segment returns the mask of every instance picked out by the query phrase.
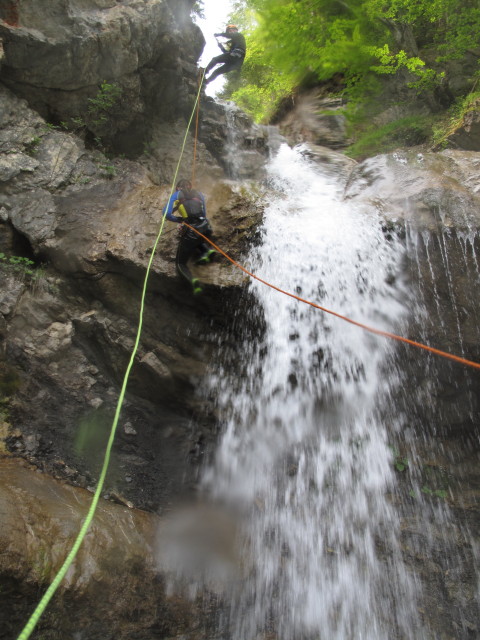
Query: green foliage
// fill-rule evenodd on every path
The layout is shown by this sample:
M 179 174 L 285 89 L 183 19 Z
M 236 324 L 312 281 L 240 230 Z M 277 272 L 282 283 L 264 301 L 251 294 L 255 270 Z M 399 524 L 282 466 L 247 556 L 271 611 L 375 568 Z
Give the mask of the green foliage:
M 413 488 L 409 491 L 409 495 L 414 498 L 420 498 L 422 493 L 425 496 L 443 499 L 447 498 L 451 492 L 451 483 L 452 477 L 447 468 L 437 464 L 426 463 L 421 467 L 417 486 Z
M 402 472 L 408 468 L 409 463 L 408 462 L 408 458 L 404 457 L 397 456 L 395 460 L 394 466 L 398 471 Z
M 448 491 L 444 489 L 432 489 L 425 484 L 420 490 L 423 494 L 434 497 L 445 499 L 448 497 Z M 413 489 L 409 491 L 409 495 L 414 498 L 418 498 L 419 496 L 418 492 Z
M 47 133 L 60 129 L 60 127 L 51 123 L 47 122 L 44 125 L 43 132 L 46 133 Z
M 258 65 L 256 55 L 258 47 L 248 51 L 240 79 L 229 78 L 224 97 L 229 97 L 258 122 L 267 122 L 272 116 L 280 100 L 286 95 L 292 91 L 297 81 L 295 74 L 283 73 L 273 67 Z
M 222 97 L 230 99 L 234 101 L 257 121 L 268 121 L 273 114 L 278 103 L 284 96 L 289 94 L 298 82 L 298 74 L 295 69 L 288 71 L 278 67 L 272 57 L 272 50 L 261 37 L 256 35 L 258 27 L 258 14 L 250 6 L 238 1 L 235 5 L 235 12 L 230 18 L 246 36 L 247 42 L 247 52 L 240 76 L 236 74 L 228 74 L 227 83 Z
M 31 267 L 33 267 L 35 263 L 31 260 L 25 257 L 19 256 L 8 256 L 4 253 L 0 253 L 0 265 L 16 273 L 27 275 L 31 275 L 34 273 Z
M 146 155 L 150 155 L 154 152 L 155 148 L 155 143 L 151 140 L 147 140 L 143 142 L 143 154 Z
M 421 75 L 421 68 L 426 65 L 419 57 L 408 57 L 406 53 L 402 50 L 395 54 L 391 52 L 388 44 L 384 44 L 382 47 L 372 46 L 365 46 L 365 50 L 374 58 L 378 60 L 379 64 L 374 64 L 369 68 L 374 72 L 380 74 L 396 74 L 400 69 L 404 68 L 413 73 Z
M 192 14 L 201 17 L 199 18 L 204 18 L 204 1 L 202 0 L 196 0 L 191 10 Z
M 117 104 L 122 93 L 122 89 L 115 83 L 111 84 L 104 81 L 101 85 L 99 90 L 95 97 L 88 99 L 88 113 L 90 117 L 91 124 L 96 125 L 104 124 L 108 119 L 111 111 Z
M 33 156 L 37 153 L 39 145 L 41 141 L 41 137 L 35 135 L 32 138 L 25 146 L 25 150 L 28 155 Z
M 86 115 L 71 117 L 68 121 L 64 121 L 60 124 L 63 128 L 77 133 L 88 130 L 94 131 L 106 125 L 113 116 L 114 109 L 118 106 L 120 98 L 122 94 L 122 88 L 114 83 L 108 83 L 104 81 L 101 85 L 99 90 L 95 96 L 88 99 L 88 105 Z M 95 141 L 98 146 L 102 146 L 102 142 L 99 136 L 95 136 Z
M 399 451 L 394 447 L 390 447 L 393 457 L 393 462 L 394 466 L 398 471 L 402 472 L 406 470 L 409 466 L 408 458 L 401 455 Z
M 99 166 L 102 171 L 102 175 L 108 179 L 112 179 L 116 174 L 116 169 L 114 165 L 106 163 L 103 163 L 99 165 Z
M 232 16 L 246 31 L 248 49 L 240 83 L 228 82 L 225 95 L 235 100 L 258 120 L 266 118 L 274 111 L 276 104 L 307 76 L 315 76 L 320 82 L 342 76 L 348 101 L 355 104 L 373 99 L 378 91 L 379 83 L 372 78 L 384 75 L 401 75 L 402 81 L 417 93 L 430 91 L 443 81 L 444 71 L 439 65 L 448 60 L 459 58 L 469 50 L 477 47 L 480 28 L 480 10 L 476 0 L 398 0 L 269 0 L 246 0 Z M 418 46 L 430 48 L 439 52 L 434 66 L 428 66 L 416 50 Z
M 408 87 L 416 90 L 417 95 L 428 91 L 432 91 L 437 87 L 441 85 L 445 77 L 445 71 L 440 72 L 430 68 L 416 69 L 417 80 L 407 83 Z
M 448 137 L 454 133 L 462 124 L 467 113 L 480 107 L 480 91 L 473 91 L 465 97 L 457 99 L 448 111 L 446 116 L 433 128 L 433 143 L 438 148 L 442 148 L 448 144 Z
M 73 117 L 67 122 L 65 121 L 61 123 L 63 127 L 68 130 L 72 130 L 76 132 L 87 128 L 87 124 L 85 120 L 79 116 Z
M 442 498 L 446 498 L 448 494 L 447 490 L 441 489 L 432 489 L 427 486 L 423 486 L 421 490 L 424 494 L 438 497 Z
M 45 287 L 46 279 L 46 272 L 42 265 L 38 265 L 32 260 L 26 257 L 13 255 L 8 256 L 4 253 L 0 253 L 0 272 L 3 270 L 13 275 L 20 280 L 26 281 L 34 293 Z M 49 283 L 47 288 L 51 289 L 52 287 Z
M 432 123 L 432 117 L 428 116 L 411 116 L 396 120 L 381 127 L 373 126 L 367 128 L 362 133 L 357 135 L 357 141 L 346 150 L 346 154 L 355 159 L 362 159 L 376 153 L 386 153 L 391 151 L 400 146 L 408 146 L 421 144 L 430 139 Z

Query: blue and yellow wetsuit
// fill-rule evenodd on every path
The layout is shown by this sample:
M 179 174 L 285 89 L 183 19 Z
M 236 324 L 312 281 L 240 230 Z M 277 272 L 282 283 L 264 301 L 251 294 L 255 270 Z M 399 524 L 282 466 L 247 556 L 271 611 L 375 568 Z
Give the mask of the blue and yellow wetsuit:
M 193 287 L 194 293 L 199 293 L 202 291 L 197 278 L 194 278 L 187 264 L 194 253 L 199 253 L 197 263 L 201 264 L 205 264 L 209 262 L 212 255 L 216 252 L 211 246 L 204 242 L 200 236 L 190 229 L 185 226 L 182 230 L 176 256 L 176 264 L 177 272 L 186 279 Z M 194 190 L 195 200 L 201 204 L 201 215 L 189 215 L 184 204 L 180 202 L 183 194 L 182 190 L 178 190 L 173 193 L 163 211 L 169 221 L 180 223 L 185 222 L 196 229 L 206 237 L 211 237 L 212 230 L 206 217 L 206 207 L 204 195 L 201 192 Z M 178 212 L 180 216 L 174 215 L 174 212 Z
M 181 218 L 188 219 L 188 214 L 183 204 L 180 204 L 179 199 L 182 190 L 176 190 L 172 195 L 169 200 L 167 204 L 163 209 L 163 215 L 166 211 L 166 217 L 169 221 L 176 222 L 183 222 L 179 217 L 174 215 L 174 211 L 179 211 Z M 204 195 L 200 191 L 195 191 L 196 196 L 200 198 L 203 204 L 204 216 L 206 220 L 206 204 Z

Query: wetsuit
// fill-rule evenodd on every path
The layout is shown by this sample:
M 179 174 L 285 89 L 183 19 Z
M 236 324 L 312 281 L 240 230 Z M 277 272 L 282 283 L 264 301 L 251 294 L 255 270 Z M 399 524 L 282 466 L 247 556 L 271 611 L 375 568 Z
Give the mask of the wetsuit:
M 178 190 L 172 194 L 168 203 L 164 208 L 163 212 L 168 220 L 179 223 L 186 222 L 207 237 L 212 237 L 212 230 L 206 216 L 205 197 L 200 191 L 193 190 Z M 176 264 L 177 272 L 191 283 L 196 293 L 199 288 L 196 281 L 187 265 L 188 261 L 195 252 L 200 252 L 197 262 L 208 262 L 211 255 L 215 253 L 212 247 L 203 241 L 203 239 L 188 227 L 184 227 L 181 231 L 176 257 Z M 181 217 L 174 215 L 175 210 L 179 212 Z
M 206 81 L 206 84 L 214 80 L 220 75 L 227 73 L 231 71 L 238 70 L 242 67 L 246 52 L 246 45 L 245 38 L 242 33 L 235 32 L 233 33 L 225 33 L 215 34 L 215 36 L 230 38 L 226 45 L 218 44 L 224 53 L 213 58 L 205 69 L 205 75 L 214 67 L 219 64 L 223 63 L 222 66 L 215 70 Z

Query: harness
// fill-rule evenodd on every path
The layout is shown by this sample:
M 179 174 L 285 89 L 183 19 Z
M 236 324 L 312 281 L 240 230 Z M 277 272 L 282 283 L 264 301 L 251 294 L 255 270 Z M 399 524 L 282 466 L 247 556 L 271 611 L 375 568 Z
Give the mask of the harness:
M 229 55 L 232 57 L 240 58 L 244 58 L 245 54 L 245 52 L 243 49 L 239 48 L 234 48 L 233 50 L 229 52 Z
M 177 201 L 174 210 L 178 210 L 183 218 L 188 222 L 194 225 L 206 219 L 205 216 L 205 205 L 200 193 L 198 191 L 191 189 L 193 190 L 179 190 Z
M 193 189 L 191 190 L 179 190 L 177 200 L 174 209 L 179 211 L 183 219 L 190 225 L 205 235 L 212 231 L 205 214 L 205 206 L 204 201 L 200 193 Z M 199 238 L 195 232 L 183 226 L 181 233 L 181 238 L 187 238 L 191 240 L 198 240 Z

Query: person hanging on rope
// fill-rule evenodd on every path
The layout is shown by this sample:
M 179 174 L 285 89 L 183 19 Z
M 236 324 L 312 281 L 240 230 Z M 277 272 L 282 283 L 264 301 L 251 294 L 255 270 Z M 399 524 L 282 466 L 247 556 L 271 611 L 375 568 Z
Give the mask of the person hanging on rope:
M 212 230 L 206 215 L 205 197 L 200 191 L 193 189 L 189 179 L 180 179 L 177 183 L 175 192 L 173 193 L 163 211 L 169 221 L 180 223 L 186 222 L 208 238 L 212 236 Z M 187 264 L 190 258 L 199 253 L 196 264 L 208 264 L 217 252 L 192 230 L 187 227 L 182 227 L 176 255 L 176 264 L 177 272 L 191 284 L 195 295 L 202 292 L 202 288 L 199 282 L 198 278 L 194 278 Z M 181 216 L 173 215 L 177 211 Z
M 224 33 L 218 33 L 214 36 L 228 38 L 227 42 L 223 44 L 218 41 L 218 45 L 223 53 L 215 57 L 210 61 L 205 70 L 205 75 L 209 73 L 216 65 L 221 64 L 223 65 L 215 70 L 209 77 L 205 79 L 205 85 L 213 81 L 220 75 L 236 70 L 240 70 L 243 64 L 246 52 L 246 46 L 245 37 L 238 30 L 236 25 L 229 24 Z

